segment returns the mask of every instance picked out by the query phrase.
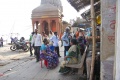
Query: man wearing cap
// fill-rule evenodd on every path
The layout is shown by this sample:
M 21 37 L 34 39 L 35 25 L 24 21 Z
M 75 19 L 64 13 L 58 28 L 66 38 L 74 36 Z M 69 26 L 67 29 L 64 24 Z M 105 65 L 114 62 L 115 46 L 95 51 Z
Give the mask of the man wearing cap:
M 64 58 L 66 55 L 67 50 L 68 51 L 70 45 L 69 38 L 69 34 L 70 30 L 69 27 L 67 27 L 61 39 L 62 39 L 64 48 Z

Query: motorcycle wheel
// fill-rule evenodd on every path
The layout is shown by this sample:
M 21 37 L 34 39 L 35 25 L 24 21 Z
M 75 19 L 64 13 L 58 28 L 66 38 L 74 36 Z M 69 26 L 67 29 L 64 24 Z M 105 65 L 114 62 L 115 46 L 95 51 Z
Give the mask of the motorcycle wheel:
M 28 52 L 29 51 L 29 47 L 26 45 L 24 49 L 25 52 Z
M 11 45 L 13 46 L 10 46 L 10 50 L 15 51 L 17 49 L 15 45 Z

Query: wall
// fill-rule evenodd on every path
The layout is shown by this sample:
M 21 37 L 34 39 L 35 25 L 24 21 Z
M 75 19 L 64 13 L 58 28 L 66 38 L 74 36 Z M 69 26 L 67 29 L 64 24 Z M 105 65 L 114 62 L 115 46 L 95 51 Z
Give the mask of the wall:
M 116 31 L 116 35 L 115 40 L 116 38 L 115 45 L 115 68 L 114 66 L 115 70 L 115 74 L 113 75 L 115 75 L 115 79 L 113 80 L 120 80 L 120 34 L 119 36 L 120 32 L 120 0 L 117 0 L 116 7 L 117 5 L 117 9 L 116 22 L 117 22 L 116 26 L 116 30 L 114 31 Z
M 101 29 L 102 27 L 101 32 L 102 30 L 101 35 L 101 43 L 102 41 L 101 46 L 101 60 L 103 61 L 107 59 L 109 57 L 114 55 L 115 48 L 114 50 L 115 44 L 115 30 L 116 16 L 116 0 L 101 0 L 101 21 L 102 19 L 101 23 L 102 21 Z
M 113 70 L 114 62 L 115 46 L 115 32 L 116 16 L 116 0 L 101 0 L 101 74 L 100 72 L 101 76 L 101 80 L 113 80 Z

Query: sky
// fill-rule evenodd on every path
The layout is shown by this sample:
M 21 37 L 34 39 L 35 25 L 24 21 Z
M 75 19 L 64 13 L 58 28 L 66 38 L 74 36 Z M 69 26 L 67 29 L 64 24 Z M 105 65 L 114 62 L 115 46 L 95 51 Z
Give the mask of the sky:
M 18 36 L 14 34 L 18 33 L 19 38 L 20 37 L 22 36 L 27 38 L 28 39 L 31 32 L 32 32 L 32 28 L 31 17 L 32 10 L 40 5 L 40 0 L 0 0 L 0 37 L 2 36 L 6 36 L 6 38 L 9 38 L 10 37 L 10 33 L 13 33 L 13 35 Z M 76 19 L 76 17 L 80 17 L 80 13 L 82 12 L 78 12 L 66 1 L 68 0 L 61 0 L 63 8 L 63 16 L 64 14 L 63 20 L 68 21 L 68 23 L 70 19 Z

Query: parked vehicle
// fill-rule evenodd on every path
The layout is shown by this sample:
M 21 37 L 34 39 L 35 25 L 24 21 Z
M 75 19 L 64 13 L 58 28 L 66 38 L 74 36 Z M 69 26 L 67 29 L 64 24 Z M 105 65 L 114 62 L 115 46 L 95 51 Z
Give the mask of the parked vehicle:
M 30 50 L 29 49 L 28 42 L 25 42 L 25 40 L 21 40 L 20 38 L 20 41 L 13 41 L 13 43 L 10 47 L 10 50 L 14 51 L 22 49 L 23 50 L 26 52 Z

